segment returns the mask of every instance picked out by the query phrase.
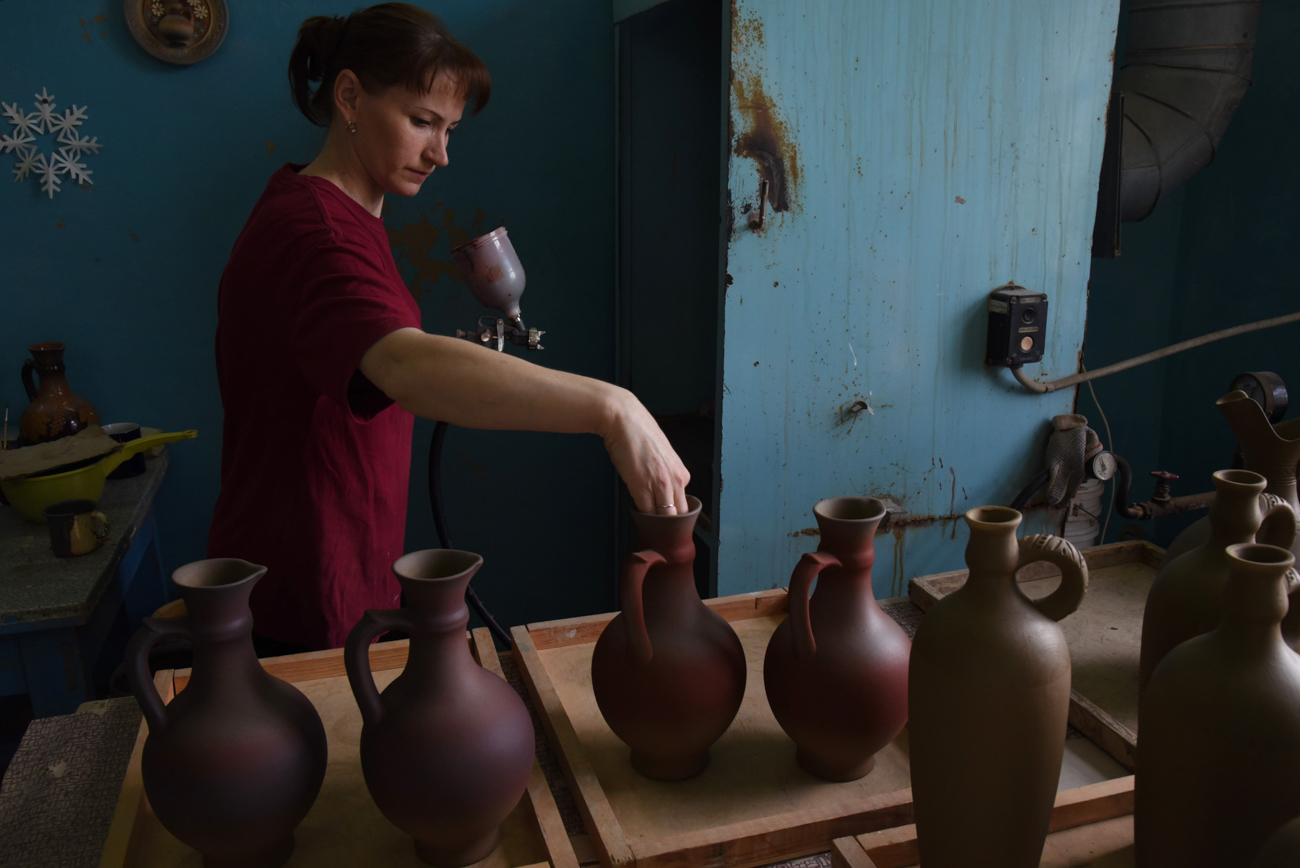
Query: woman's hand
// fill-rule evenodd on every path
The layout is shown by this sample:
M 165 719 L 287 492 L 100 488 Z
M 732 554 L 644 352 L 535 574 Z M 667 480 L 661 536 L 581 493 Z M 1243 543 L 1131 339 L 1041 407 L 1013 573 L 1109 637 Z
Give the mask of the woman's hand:
M 685 490 L 690 475 L 650 413 L 629 391 L 621 390 L 614 400 L 608 423 L 598 432 L 602 437 L 613 464 L 627 486 L 637 509 L 649 514 L 674 515 L 688 511 Z

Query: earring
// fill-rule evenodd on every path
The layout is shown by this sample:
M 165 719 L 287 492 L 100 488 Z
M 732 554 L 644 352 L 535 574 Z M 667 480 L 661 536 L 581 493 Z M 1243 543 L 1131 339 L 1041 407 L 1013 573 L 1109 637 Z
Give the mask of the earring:
M 347 128 L 349 132 L 355 134 L 357 131 L 357 126 L 355 121 L 348 121 Z

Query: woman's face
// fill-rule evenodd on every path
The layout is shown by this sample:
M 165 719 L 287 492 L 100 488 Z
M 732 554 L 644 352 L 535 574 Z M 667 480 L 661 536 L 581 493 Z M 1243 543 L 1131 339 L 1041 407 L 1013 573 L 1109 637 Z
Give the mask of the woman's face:
M 419 94 L 399 85 L 371 95 L 358 87 L 353 118 L 358 132 L 348 134 L 362 165 L 378 192 L 386 192 L 409 197 L 416 194 L 424 181 L 435 168 L 448 165 L 448 138 L 462 117 L 466 99 L 457 94 L 454 81 L 440 73 L 427 94 Z

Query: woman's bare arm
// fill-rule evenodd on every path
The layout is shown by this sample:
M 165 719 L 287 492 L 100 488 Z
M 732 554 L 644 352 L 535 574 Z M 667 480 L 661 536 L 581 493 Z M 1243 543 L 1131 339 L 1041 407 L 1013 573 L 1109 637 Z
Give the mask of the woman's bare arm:
M 662 507 L 671 504 L 675 511 L 686 511 L 685 486 L 690 476 L 649 412 L 625 389 L 594 379 L 552 370 L 454 338 L 432 335 L 411 327 L 394 331 L 377 342 L 362 356 L 360 371 L 397 404 L 416 415 L 464 427 L 596 434 L 602 437 L 614 465 L 626 483 L 638 509 L 652 513 L 670 513 Z

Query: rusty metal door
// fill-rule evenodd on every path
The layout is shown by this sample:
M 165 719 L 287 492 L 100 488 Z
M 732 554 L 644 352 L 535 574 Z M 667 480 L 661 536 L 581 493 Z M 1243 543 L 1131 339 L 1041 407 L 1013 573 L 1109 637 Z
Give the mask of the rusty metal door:
M 1072 408 L 1073 392 L 1031 396 L 1015 388 L 1007 374 L 983 367 L 984 306 L 989 290 L 1010 281 L 1049 293 L 1049 340 L 1042 372 L 1060 376 L 1076 371 L 1084 330 L 1090 246 L 1119 0 L 818 0 L 734 0 L 731 5 L 729 198 L 719 396 L 720 498 L 716 513 L 718 592 L 727 594 L 785 585 L 798 555 L 817 544 L 812 508 L 819 498 L 852 493 L 889 497 L 909 512 L 877 544 L 877 594 L 904 594 L 907 577 L 960 566 L 965 537 L 961 514 L 975 505 L 1006 502 L 1039 466 L 1047 419 Z

